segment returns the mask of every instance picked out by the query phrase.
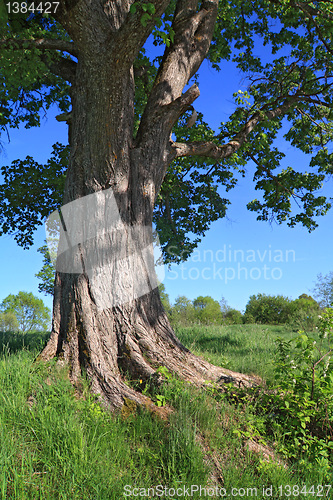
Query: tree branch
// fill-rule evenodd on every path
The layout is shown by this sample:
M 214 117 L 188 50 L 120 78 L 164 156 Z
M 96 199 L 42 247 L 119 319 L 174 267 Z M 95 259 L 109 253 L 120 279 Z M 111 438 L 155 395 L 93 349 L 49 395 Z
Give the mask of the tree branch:
M 0 48 L 9 49 L 29 49 L 52 50 L 59 50 L 63 52 L 67 52 L 76 57 L 78 53 L 73 42 L 57 39 L 12 39 L 4 39 L 0 40 Z
M 150 14 L 150 18 L 146 18 L 143 26 L 141 21 L 142 17 L 145 13 L 139 5 L 135 13 L 128 12 L 126 17 L 118 31 L 115 33 L 114 43 L 117 48 L 122 54 L 123 58 L 127 60 L 130 65 L 132 65 L 139 51 L 150 34 L 156 22 L 156 18 L 160 18 L 170 2 L 170 0 L 150 0 L 149 4 L 152 4 L 155 10 L 154 14 Z
M 195 73 L 208 52 L 214 30 L 218 6 L 218 0 L 206 1 L 201 2 L 201 8 L 197 12 L 198 0 L 178 0 L 172 26 L 174 33 L 174 42 L 166 49 L 144 112 L 141 121 L 137 137 L 138 145 L 157 131 L 155 127 L 156 121 L 165 123 L 168 128 L 162 132 L 167 137 L 178 117 L 186 110 L 181 104 L 181 98 L 184 87 Z M 193 100 L 188 105 L 192 104 Z
M 232 140 L 223 145 L 219 145 L 210 141 L 208 142 L 199 142 L 190 143 L 170 142 L 170 162 L 177 157 L 192 156 L 202 156 L 220 160 L 221 159 L 229 157 L 240 149 L 241 146 L 246 142 L 247 138 L 259 122 L 266 120 L 271 120 L 283 115 L 292 105 L 297 100 L 297 96 L 288 96 L 284 103 L 272 110 L 266 111 L 268 104 L 263 106 L 260 110 L 254 113 Z
M 77 64 L 72 60 L 61 57 L 58 60 L 50 61 L 43 53 L 40 58 L 46 66 L 54 75 L 59 76 L 68 82 L 73 83 L 75 79 L 76 70 Z
M 320 28 L 318 24 L 314 18 L 315 15 L 319 16 L 319 12 L 315 9 L 312 8 L 308 5 L 304 4 L 304 2 L 296 2 L 296 6 L 298 6 L 309 20 L 312 21 L 313 24 L 316 30 L 318 37 L 325 47 L 328 52 L 332 54 L 333 54 L 333 49 L 325 40 Z M 329 20 L 331 21 L 333 20 L 333 16 L 329 16 Z

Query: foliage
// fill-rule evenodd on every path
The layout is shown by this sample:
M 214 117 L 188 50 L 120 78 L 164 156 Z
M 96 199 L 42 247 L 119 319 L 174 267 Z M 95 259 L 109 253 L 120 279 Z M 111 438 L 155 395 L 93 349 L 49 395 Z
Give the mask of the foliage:
M 215 324 L 213 323 L 221 324 L 222 320 L 222 314 L 220 306 L 218 302 L 209 296 L 199 296 L 193 301 L 193 305 L 195 310 L 196 316 L 195 314 L 196 319 L 199 323 L 206 324 Z
M 330 201 L 319 192 L 323 182 L 333 171 L 331 154 L 333 95 L 331 91 L 333 69 L 331 39 L 332 13 L 329 2 L 322 0 L 313 3 L 261 0 L 219 2 L 214 34 L 206 59 L 216 71 L 222 70 L 225 60 L 232 59 L 246 77 L 249 85 L 246 91 L 234 90 L 234 112 L 221 124 L 219 134 L 215 133 L 200 113 L 193 127 L 186 127 L 190 109 L 182 114 L 174 127 L 172 136 L 179 142 L 215 144 L 217 148 L 234 142 L 235 137 L 242 140 L 241 148 L 220 160 L 212 154 L 187 156 L 175 159 L 169 168 L 156 201 L 154 217 L 166 259 L 173 263 L 188 258 L 213 221 L 225 216 L 229 201 L 224 193 L 236 185 L 238 176 L 245 175 L 246 164 L 254 165 L 255 188 L 259 191 L 258 198 L 248 203 L 248 208 L 257 213 L 259 220 L 275 219 L 279 223 L 286 222 L 291 226 L 300 223 L 310 230 L 317 226 L 317 216 L 324 215 L 330 207 Z M 1 42 L 11 41 L 0 46 L 0 130 L 6 134 L 10 127 L 41 125 L 41 111 L 55 104 L 64 112 L 69 110 L 71 89 L 67 72 L 58 71 L 62 65 L 73 68 L 77 61 L 66 50 L 54 49 L 41 50 L 39 40 L 70 41 L 70 36 L 54 16 L 35 12 L 9 14 L 2 2 L 0 29 Z M 19 244 L 26 247 L 32 244 L 34 231 L 51 211 L 61 205 L 64 175 L 68 162 L 68 148 L 55 144 L 51 159 L 44 165 L 37 164 L 30 156 L 2 168 L 3 182 L 0 191 L 0 234 L 13 234 Z M 151 41 L 161 50 L 156 58 L 146 56 L 145 46 L 137 47 L 137 58 L 134 64 L 135 86 L 135 115 L 134 136 L 137 131 L 160 67 L 178 41 L 173 19 L 178 2 L 170 2 L 160 17 L 156 15 L 157 3 L 137 1 L 131 3 L 126 19 L 129 24 L 138 13 L 142 30 L 151 25 Z M 308 165 L 281 167 L 284 153 L 277 148 L 276 139 L 283 126 L 286 141 L 308 155 Z M 243 141 L 244 130 L 251 130 L 247 140 Z
M 38 290 L 46 295 L 53 295 L 54 291 L 55 268 L 49 254 L 49 251 L 47 245 L 44 245 L 37 250 L 43 255 L 43 265 L 40 271 L 35 275 L 41 282 L 38 286 Z
M 178 296 L 176 299 L 174 304 L 172 308 L 171 319 L 172 324 L 175 325 L 179 324 L 183 325 L 188 324 L 195 322 L 195 310 L 192 301 L 185 296 Z
M 296 456 L 303 455 L 305 461 L 310 463 L 317 462 L 328 473 L 333 467 L 333 373 L 332 353 L 333 349 L 333 309 L 328 309 L 320 319 L 320 341 L 319 346 L 315 340 L 302 332 L 294 341 L 285 343 L 282 339 L 278 339 L 278 357 L 276 365 L 278 388 L 283 390 L 283 402 L 279 408 L 280 413 L 277 425 L 282 427 L 285 434 L 286 425 L 289 429 L 286 440 L 286 452 L 288 456 Z
M 305 294 L 302 294 L 300 297 L 292 302 L 292 310 L 288 321 L 292 328 L 295 330 L 313 331 L 318 326 L 320 309 L 319 305 L 312 297 Z
M 287 322 L 291 313 L 291 300 L 281 295 L 273 296 L 263 294 L 251 295 L 246 306 L 245 315 L 244 313 L 245 322 L 249 322 L 246 319 L 250 316 L 252 323 L 252 317 L 256 323 L 269 324 L 282 324 Z
M 36 297 L 31 293 L 21 291 L 16 295 L 10 294 L 4 299 L 0 305 L 0 311 L 5 314 L 15 315 L 18 325 L 18 329 L 23 334 L 33 330 L 41 331 L 49 328 L 50 320 L 50 310 L 44 304 L 42 300 Z
M 239 310 L 231 308 L 223 315 L 224 323 L 229 325 L 234 324 L 242 324 L 243 322 L 243 317 L 242 313 Z
M 19 329 L 19 325 L 15 312 L 13 311 L 8 310 L 8 311 L 0 313 L 0 331 L 3 332 L 13 332 L 18 330 Z
M 51 212 L 61 206 L 63 193 L 66 167 L 68 163 L 69 148 L 57 143 L 53 147 L 53 151 L 50 158 L 45 165 L 37 163 L 30 155 L 23 160 L 16 160 L 9 166 L 2 166 L 1 171 L 3 179 L 0 189 L 0 220 L 1 234 L 13 234 L 18 244 L 26 248 L 32 244 L 33 240 L 32 234 Z
M 221 397 L 259 417 L 251 431 L 254 435 L 260 433 L 264 437 L 274 435 L 279 443 L 277 451 L 289 460 L 297 462 L 309 470 L 320 469 L 321 473 L 320 480 L 329 481 L 333 468 L 333 449 L 332 445 L 333 433 L 333 365 L 332 361 L 333 343 L 333 309 L 329 309 L 320 317 L 319 336 L 319 342 L 302 332 L 295 338 L 288 340 L 280 337 L 276 340 L 277 348 L 275 364 L 275 375 L 274 382 L 266 389 L 262 387 L 248 388 L 237 388 L 231 385 L 226 387 Z M 221 394 L 216 388 L 217 394 Z
M 321 307 L 331 307 L 333 304 L 333 272 L 329 272 L 329 273 L 325 275 L 319 274 L 317 277 L 317 281 L 314 288 L 313 292 L 315 296 L 318 300 Z

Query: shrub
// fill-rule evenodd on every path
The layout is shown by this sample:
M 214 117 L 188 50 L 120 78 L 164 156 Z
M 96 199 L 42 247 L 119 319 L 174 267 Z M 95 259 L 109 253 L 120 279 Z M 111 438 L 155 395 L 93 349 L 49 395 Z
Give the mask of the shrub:
M 13 311 L 9 311 L 1 313 L 0 314 L 0 331 L 3 332 L 13 332 L 18 331 L 19 327 L 19 324 L 15 314 Z
M 282 324 L 287 323 L 293 310 L 292 305 L 292 301 L 286 297 L 280 295 L 272 296 L 263 294 L 251 295 L 249 301 L 246 306 L 245 317 L 245 322 L 252 322 L 246 319 L 252 317 L 256 323 L 269 324 Z
M 176 299 L 174 304 L 171 310 L 171 323 L 174 325 L 184 326 L 193 324 L 195 321 L 195 312 L 192 301 L 185 296 L 178 296 Z
M 243 322 L 243 316 L 241 312 L 235 309 L 230 309 L 222 316 L 224 316 L 224 320 L 225 324 L 229 325 L 232 324 L 242 324 Z
M 195 316 L 197 321 L 203 324 L 212 324 L 216 323 L 221 324 L 223 319 L 221 310 L 219 302 L 215 300 L 209 296 L 199 296 L 193 301 L 193 305 L 195 310 Z
M 320 305 L 311 297 L 304 294 L 297 299 L 292 302 L 292 311 L 289 319 L 289 323 L 291 327 L 295 330 L 313 331 L 317 326 L 318 328 L 319 321 Z

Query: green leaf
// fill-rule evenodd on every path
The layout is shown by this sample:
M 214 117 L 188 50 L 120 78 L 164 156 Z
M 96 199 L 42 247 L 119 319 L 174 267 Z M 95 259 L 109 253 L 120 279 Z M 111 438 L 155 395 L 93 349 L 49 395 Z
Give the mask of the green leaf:
M 151 17 L 151 15 L 147 12 L 143 14 L 140 20 L 141 24 L 145 27 L 147 26 L 148 21 L 150 21 Z

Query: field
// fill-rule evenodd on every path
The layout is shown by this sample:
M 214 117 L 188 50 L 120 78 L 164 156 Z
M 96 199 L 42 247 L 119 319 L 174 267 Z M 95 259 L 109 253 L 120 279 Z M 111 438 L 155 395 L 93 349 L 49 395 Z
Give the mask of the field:
M 160 420 L 141 408 L 127 414 L 112 415 L 104 411 L 89 393 L 88 384 L 83 380 L 83 393 L 77 394 L 69 382 L 66 371 L 53 364 L 42 365 L 34 364 L 35 358 L 47 338 L 47 334 L 28 335 L 0 334 L 0 399 L 0 499 L 20 500 L 77 500 L 118 500 L 122 498 L 217 498 L 228 496 L 236 499 L 247 498 L 333 498 L 333 494 L 326 485 L 332 473 L 319 461 L 309 466 L 304 457 L 288 460 L 278 452 L 283 449 L 284 434 L 267 425 L 267 418 L 253 411 L 253 406 L 228 398 L 213 388 L 195 389 L 166 374 L 167 381 L 163 387 L 146 389 L 154 401 L 173 410 L 168 420 Z M 233 370 L 258 375 L 270 385 L 274 382 L 273 362 L 276 348 L 274 341 L 277 336 L 289 340 L 294 334 L 283 327 L 250 325 L 234 325 L 227 327 L 205 327 L 199 326 L 179 328 L 177 334 L 185 345 L 210 361 Z M 162 484 L 164 489 L 152 490 Z

